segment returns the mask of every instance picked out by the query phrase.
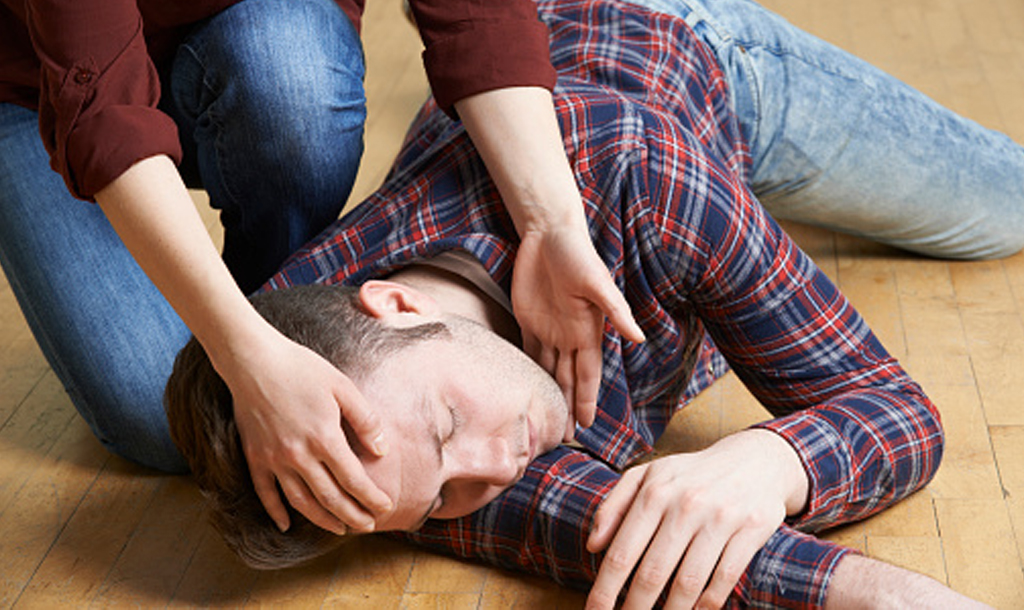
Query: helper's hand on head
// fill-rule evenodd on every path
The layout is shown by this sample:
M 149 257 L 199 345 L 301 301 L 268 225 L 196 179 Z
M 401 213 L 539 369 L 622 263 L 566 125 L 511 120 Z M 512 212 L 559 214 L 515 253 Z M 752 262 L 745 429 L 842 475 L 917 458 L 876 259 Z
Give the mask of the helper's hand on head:
M 570 408 L 565 439 L 570 440 L 574 433 L 574 421 L 587 428 L 594 422 L 602 369 L 602 340 L 605 316 L 626 339 L 637 342 L 644 341 L 643 333 L 633 318 L 628 305 L 590 241 L 585 225 L 578 227 L 552 227 L 545 230 L 524 232 L 516 259 L 512 287 L 513 310 L 522 330 L 524 350 L 557 379 Z
M 666 456 L 627 471 L 598 511 L 588 543 L 590 552 L 607 550 L 587 601 L 587 609 L 612 609 L 630 574 L 636 569 L 623 608 L 651 608 L 668 584 L 667 608 L 722 607 L 752 558 L 788 515 L 800 512 L 806 502 L 807 479 L 799 458 L 786 441 L 769 431 L 749 430 L 724 438 L 704 451 Z
M 97 201 L 134 257 L 200 341 L 232 393 L 236 420 L 257 493 L 278 527 L 288 528 L 288 516 L 274 482 L 279 482 L 291 504 L 315 524 L 342 534 L 347 526 L 362 528 L 373 522 L 372 515 L 389 510 L 390 499 L 374 485 L 349 446 L 340 422 L 346 421 L 360 441 L 373 450 L 382 430 L 378 416 L 368 409 L 352 382 L 317 354 L 286 339 L 262 319 L 240 291 L 218 253 L 171 159 L 161 154 L 138 162 L 95 195 Z
M 228 382 L 234 401 L 235 417 L 255 488 L 264 506 L 282 531 L 290 526 L 287 512 L 277 488 L 278 483 L 291 506 L 321 528 L 343 535 L 349 531 L 371 532 L 376 517 L 391 510 L 391 500 L 373 482 L 350 447 L 342 428 L 344 419 L 362 444 L 380 456 L 386 450 L 379 416 L 370 409 L 353 383 L 334 366 L 314 352 L 279 335 L 261 353 L 247 354 Z

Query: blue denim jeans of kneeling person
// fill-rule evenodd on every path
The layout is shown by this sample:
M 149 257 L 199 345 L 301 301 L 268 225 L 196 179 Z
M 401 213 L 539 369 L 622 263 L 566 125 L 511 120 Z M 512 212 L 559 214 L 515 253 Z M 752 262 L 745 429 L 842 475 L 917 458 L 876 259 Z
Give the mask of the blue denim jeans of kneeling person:
M 752 189 L 771 215 L 854 234 L 928 256 L 975 259 L 1005 257 L 1024 247 L 1024 150 L 1007 137 L 959 116 L 906 85 L 861 60 L 801 30 L 749 0 L 630 0 L 635 4 L 683 18 L 718 56 L 730 88 L 730 95 L 753 158 Z
M 225 261 L 245 290 L 256 288 L 286 257 L 337 217 L 352 187 L 361 153 L 365 112 L 363 48 L 353 26 L 332 0 L 246 0 L 196 26 L 179 50 L 164 79 L 162 108 L 176 119 L 185 149 L 184 176 L 200 179 L 225 227 Z M 0 104 L 0 262 L 39 345 L 82 416 L 106 448 L 140 464 L 175 473 L 187 469 L 171 440 L 162 404 L 163 389 L 177 353 L 190 333 L 124 247 L 98 206 L 72 198 L 59 175 L 52 171 L 39 136 L 37 113 L 11 104 Z

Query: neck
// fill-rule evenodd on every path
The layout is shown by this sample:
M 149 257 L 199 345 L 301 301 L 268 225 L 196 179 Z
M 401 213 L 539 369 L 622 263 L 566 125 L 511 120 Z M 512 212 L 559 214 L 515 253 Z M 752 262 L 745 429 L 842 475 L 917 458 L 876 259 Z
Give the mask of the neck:
M 426 265 L 411 265 L 392 274 L 389 279 L 412 287 L 432 297 L 445 312 L 463 317 L 478 323 L 521 348 L 521 337 L 519 328 L 514 318 L 505 308 L 488 296 L 475 285 L 461 276 L 439 268 Z

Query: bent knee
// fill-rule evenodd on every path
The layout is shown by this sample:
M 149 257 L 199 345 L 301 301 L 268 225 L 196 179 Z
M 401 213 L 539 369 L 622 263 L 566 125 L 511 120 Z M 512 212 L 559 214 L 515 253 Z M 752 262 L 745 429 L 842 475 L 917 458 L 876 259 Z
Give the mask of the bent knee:
M 353 24 L 333 0 L 246 0 L 231 7 L 212 19 L 201 35 L 205 39 L 201 45 L 211 50 L 206 57 L 221 61 L 231 76 L 245 76 L 244 82 L 254 88 L 265 82 L 263 89 L 272 94 L 281 94 L 279 83 L 303 82 L 306 87 L 320 88 L 336 80 L 348 82 L 354 79 L 361 82 L 365 71 L 361 42 Z

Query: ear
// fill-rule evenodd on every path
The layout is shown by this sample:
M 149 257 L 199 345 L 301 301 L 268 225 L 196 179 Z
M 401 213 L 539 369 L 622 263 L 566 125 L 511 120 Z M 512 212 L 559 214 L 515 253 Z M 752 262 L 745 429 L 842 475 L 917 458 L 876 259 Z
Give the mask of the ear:
M 400 326 L 411 326 L 427 322 L 426 318 L 432 318 L 440 314 L 440 307 L 432 297 L 408 285 L 396 282 L 383 280 L 369 280 L 360 286 L 359 294 L 360 302 L 367 313 L 385 323 Z

